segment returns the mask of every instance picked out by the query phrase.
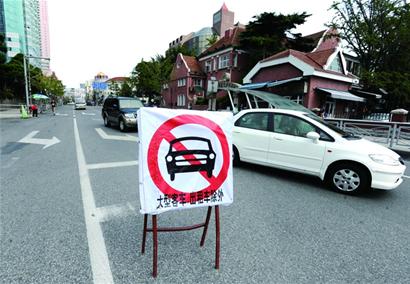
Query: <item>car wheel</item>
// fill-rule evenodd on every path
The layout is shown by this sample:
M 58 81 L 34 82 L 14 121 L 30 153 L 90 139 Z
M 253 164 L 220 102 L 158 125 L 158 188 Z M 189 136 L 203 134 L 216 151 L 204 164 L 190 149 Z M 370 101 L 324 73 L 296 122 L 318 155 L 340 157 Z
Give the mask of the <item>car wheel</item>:
M 175 177 L 175 173 L 171 173 L 170 176 L 171 181 L 174 181 Z
M 119 123 L 120 132 L 121 131 L 123 132 L 126 131 L 126 127 L 124 121 L 121 119 Z
M 110 125 L 109 120 L 108 122 L 108 117 L 106 116 L 104 116 L 104 123 L 105 127 L 109 127 Z
M 233 164 L 234 166 L 238 166 L 240 163 L 240 159 L 239 152 L 235 146 L 233 146 Z
M 330 170 L 327 175 L 327 181 L 333 189 L 341 193 L 354 194 L 367 190 L 370 186 L 370 177 L 367 171 L 360 165 L 345 163 L 334 165 Z

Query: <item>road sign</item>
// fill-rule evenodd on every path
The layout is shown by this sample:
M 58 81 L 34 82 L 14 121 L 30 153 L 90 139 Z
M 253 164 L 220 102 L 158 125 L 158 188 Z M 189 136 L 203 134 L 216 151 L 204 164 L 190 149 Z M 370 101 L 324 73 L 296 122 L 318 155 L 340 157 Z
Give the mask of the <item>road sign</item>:
M 139 173 L 141 214 L 157 214 L 165 211 L 198 207 L 219 205 L 232 203 L 233 199 L 232 162 L 232 145 L 231 141 L 233 120 L 232 114 L 228 112 L 215 112 L 184 110 L 176 110 L 157 108 L 141 108 L 138 115 L 138 124 L 140 144 L 139 163 Z

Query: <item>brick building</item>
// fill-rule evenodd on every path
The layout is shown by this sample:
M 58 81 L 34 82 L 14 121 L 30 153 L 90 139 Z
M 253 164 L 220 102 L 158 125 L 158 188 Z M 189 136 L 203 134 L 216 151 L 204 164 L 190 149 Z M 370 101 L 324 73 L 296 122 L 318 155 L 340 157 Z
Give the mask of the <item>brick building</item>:
M 290 49 L 278 53 L 258 62 L 244 78 L 243 83 L 246 84 L 243 88 L 254 89 L 260 89 L 281 95 L 299 103 L 310 109 L 318 108 L 324 110 L 329 117 L 355 117 L 361 112 L 364 107 L 365 98 L 351 93 L 352 87 L 358 83 L 358 77 L 350 73 L 347 68 L 347 63 L 342 49 L 340 40 L 336 37 L 328 37 L 329 33 L 335 33 L 331 30 L 330 30 L 311 35 L 315 46 L 311 52 L 302 52 Z

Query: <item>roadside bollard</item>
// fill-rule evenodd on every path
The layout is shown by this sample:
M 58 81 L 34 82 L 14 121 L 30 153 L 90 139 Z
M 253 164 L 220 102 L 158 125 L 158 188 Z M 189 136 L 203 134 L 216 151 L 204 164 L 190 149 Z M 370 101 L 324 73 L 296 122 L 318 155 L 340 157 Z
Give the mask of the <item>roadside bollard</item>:
M 25 107 L 26 106 L 21 105 L 20 114 L 21 112 L 21 117 L 22 119 L 26 119 L 29 118 L 27 111 Z

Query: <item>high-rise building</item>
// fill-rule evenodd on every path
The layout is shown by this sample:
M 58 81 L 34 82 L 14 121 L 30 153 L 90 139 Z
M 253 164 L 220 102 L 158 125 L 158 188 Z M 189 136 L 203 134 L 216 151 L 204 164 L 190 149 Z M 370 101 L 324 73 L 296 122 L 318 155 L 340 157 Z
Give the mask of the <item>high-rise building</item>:
M 29 59 L 30 64 L 40 68 L 45 72 L 49 72 L 49 64 L 48 60 L 42 60 L 38 58 L 49 58 L 48 20 L 47 13 L 47 5 L 46 0 L 0 0 L 0 33 L 4 33 L 7 50 L 7 59 L 9 60 L 16 55 L 20 53 L 25 54 Z M 39 57 L 37 58 L 30 58 L 31 57 Z
M 25 25 L 26 39 L 26 55 L 36 57 L 41 57 L 41 40 L 40 25 L 40 21 L 39 0 L 23 0 L 24 21 Z M 41 59 L 33 58 L 28 60 L 31 62 L 29 63 L 35 66 L 41 68 Z
M 224 3 L 221 8 L 220 10 L 213 14 L 213 27 L 217 34 L 222 37 L 225 33 L 226 30 L 230 28 L 234 25 L 234 12 L 228 10 L 228 9 L 225 3 Z
M 4 34 L 5 38 L 5 42 L 7 47 L 7 59 L 9 60 L 17 54 L 20 53 L 25 53 L 26 44 L 24 26 L 24 17 L 23 0 L 18 0 L 10 1 L 0 0 L 0 16 L 1 20 L 0 29 L 0 33 Z
M 48 10 L 47 1 L 45 0 L 39 0 L 40 22 L 41 47 L 41 57 L 46 58 L 50 58 L 50 44 L 49 33 L 48 14 Z M 42 60 L 42 65 L 41 69 L 47 74 L 51 73 L 50 68 L 50 61 L 48 60 Z

